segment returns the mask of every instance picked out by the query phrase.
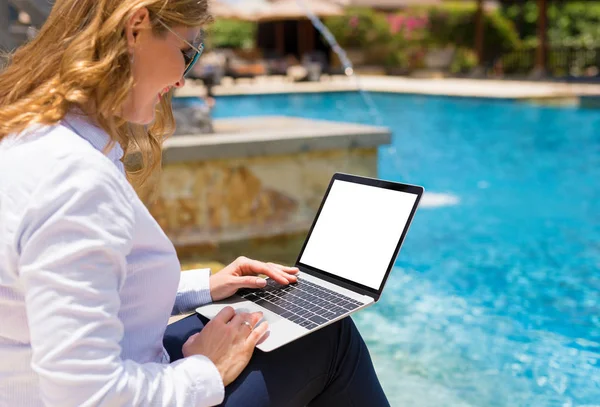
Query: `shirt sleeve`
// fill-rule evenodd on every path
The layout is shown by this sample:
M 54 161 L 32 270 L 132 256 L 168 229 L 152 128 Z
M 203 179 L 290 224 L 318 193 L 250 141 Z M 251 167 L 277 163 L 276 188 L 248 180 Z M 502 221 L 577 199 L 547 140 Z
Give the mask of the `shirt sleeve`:
M 173 310 L 172 315 L 176 315 L 188 312 L 202 305 L 212 302 L 212 298 L 210 294 L 210 269 L 195 269 L 182 272 L 180 279 L 177 295 Z
M 126 278 L 127 267 L 126 258 L 131 249 L 135 217 L 132 203 L 135 197 L 126 180 L 115 170 L 94 166 L 87 158 L 85 163 L 64 165 L 41 183 L 32 197 L 19 230 L 18 247 L 20 276 L 24 289 L 32 352 L 32 367 L 39 377 L 40 395 L 45 406 L 177 406 L 206 406 L 218 404 L 224 399 L 224 387 L 218 371 L 212 362 L 204 356 L 192 356 L 171 364 L 149 363 L 141 364 L 131 360 L 122 360 L 120 343 L 125 331 L 118 315 L 120 304 L 119 292 Z

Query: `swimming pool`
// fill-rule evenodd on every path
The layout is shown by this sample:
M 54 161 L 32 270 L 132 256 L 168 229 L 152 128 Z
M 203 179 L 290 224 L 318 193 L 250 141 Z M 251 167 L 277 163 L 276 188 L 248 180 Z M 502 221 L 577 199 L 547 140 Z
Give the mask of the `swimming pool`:
M 394 131 L 393 145 L 379 150 L 379 174 L 381 178 L 420 184 L 433 193 L 418 212 L 381 302 L 354 317 L 368 344 L 386 392 L 393 406 L 600 406 L 600 111 L 536 106 L 512 101 L 372 94 L 384 124 Z M 358 93 L 333 93 L 325 94 L 219 97 L 214 116 L 223 117 L 278 114 L 373 124 L 373 118 Z

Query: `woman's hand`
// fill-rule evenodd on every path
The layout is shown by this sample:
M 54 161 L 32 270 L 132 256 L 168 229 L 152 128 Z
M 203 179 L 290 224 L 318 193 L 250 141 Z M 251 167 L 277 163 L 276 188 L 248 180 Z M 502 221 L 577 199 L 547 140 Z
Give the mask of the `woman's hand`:
M 287 267 L 272 263 L 265 263 L 243 257 L 239 257 L 238 259 L 222 270 L 210 277 L 210 293 L 213 301 L 218 301 L 230 297 L 240 288 L 262 288 L 266 286 L 265 279 L 257 276 L 262 274 L 267 276 L 279 283 L 285 285 L 292 283 L 297 282 L 296 274 L 300 271 L 294 267 Z
M 251 359 L 254 349 L 268 329 L 268 323 L 264 321 L 256 326 L 262 318 L 262 312 L 236 314 L 232 307 L 225 307 L 198 333 L 190 337 L 185 343 L 182 348 L 183 355 L 186 357 L 199 354 L 208 357 L 216 366 L 222 378 L 224 385 L 228 385 L 238 377 Z

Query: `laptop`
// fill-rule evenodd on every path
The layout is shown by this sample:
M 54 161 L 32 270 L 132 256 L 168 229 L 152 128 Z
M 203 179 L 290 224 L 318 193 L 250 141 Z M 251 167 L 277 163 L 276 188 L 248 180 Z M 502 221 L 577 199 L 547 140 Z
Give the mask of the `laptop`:
M 210 320 L 226 306 L 231 306 L 238 312 L 262 312 L 269 325 L 269 333 L 257 347 L 264 352 L 271 351 L 333 323 L 378 301 L 397 257 L 424 191 L 423 187 L 339 173 L 335 173 L 332 178 L 295 264 L 299 269 L 298 282 L 285 286 L 267 278 L 267 286 L 260 289 L 242 289 L 228 299 L 199 307 L 195 311 Z

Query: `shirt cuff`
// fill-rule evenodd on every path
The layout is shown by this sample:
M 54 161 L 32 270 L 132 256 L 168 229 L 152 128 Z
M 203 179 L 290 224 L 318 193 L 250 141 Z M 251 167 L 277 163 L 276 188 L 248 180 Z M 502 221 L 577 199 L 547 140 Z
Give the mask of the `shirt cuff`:
M 202 305 L 207 304 L 212 302 L 212 298 L 210 294 L 210 269 L 196 269 L 182 272 L 180 277 L 180 281 L 175 303 L 174 310 L 175 314 L 188 312 Z
M 176 369 L 183 369 L 187 373 L 190 391 L 195 393 L 197 403 L 193 405 L 209 406 L 218 405 L 223 402 L 225 393 L 224 383 L 218 370 L 212 361 L 204 355 L 194 355 L 178 360 L 170 365 Z

